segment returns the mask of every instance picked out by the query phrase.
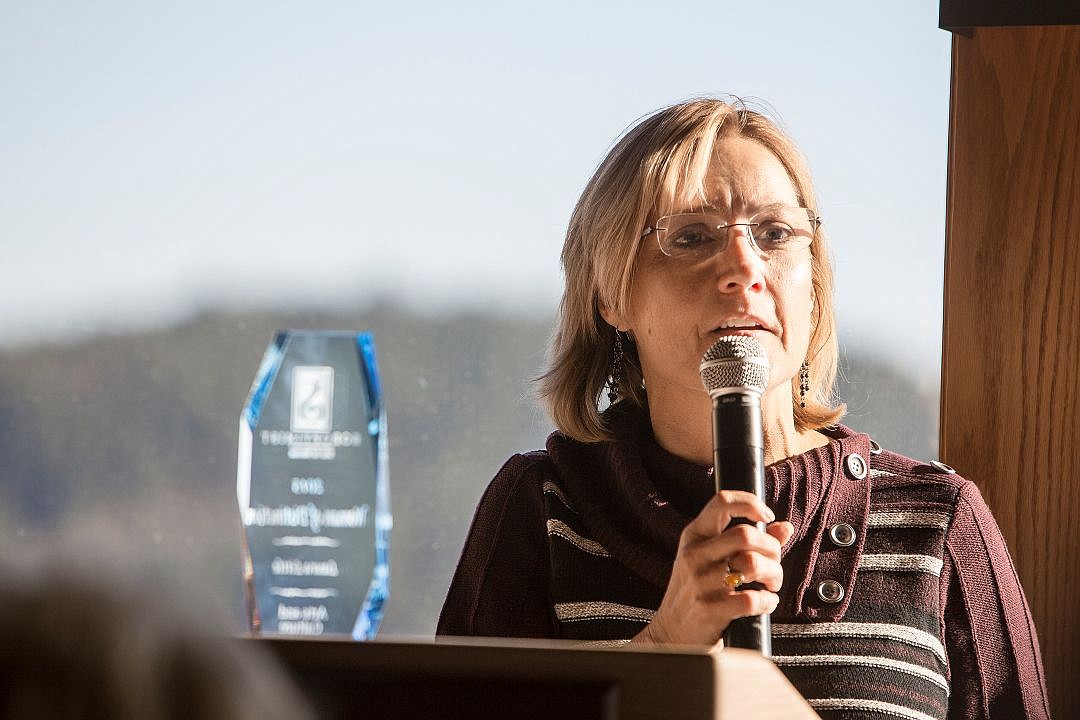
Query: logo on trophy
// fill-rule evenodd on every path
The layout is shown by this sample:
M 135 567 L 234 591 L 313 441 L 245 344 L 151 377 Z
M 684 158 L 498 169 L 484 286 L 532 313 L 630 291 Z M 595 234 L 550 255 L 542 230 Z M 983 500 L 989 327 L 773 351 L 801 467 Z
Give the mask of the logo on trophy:
M 375 635 L 389 587 L 388 548 L 391 525 L 387 462 L 386 421 L 372 335 L 305 331 L 279 331 L 266 351 L 240 418 L 237 494 L 244 534 L 244 573 L 248 622 L 253 631 L 271 634 L 311 636 L 343 634 L 366 640 Z
M 292 393 L 292 409 L 290 417 L 290 429 L 294 432 L 330 432 L 332 419 L 333 388 L 334 368 L 327 366 L 298 366 L 293 368 Z

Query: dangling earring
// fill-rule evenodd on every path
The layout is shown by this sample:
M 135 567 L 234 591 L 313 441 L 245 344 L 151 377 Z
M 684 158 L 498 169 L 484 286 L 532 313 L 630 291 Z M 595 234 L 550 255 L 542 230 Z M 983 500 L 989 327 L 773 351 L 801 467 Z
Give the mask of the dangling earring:
M 802 408 L 806 408 L 805 397 L 810 388 L 809 377 L 809 369 L 808 362 L 804 361 L 800 368 L 799 376 L 800 380 L 800 404 Z
M 611 367 L 609 376 L 608 387 L 609 387 L 608 396 L 609 404 L 613 404 L 618 400 L 619 394 L 619 385 L 622 379 L 623 373 L 623 353 L 624 351 L 621 336 L 621 332 L 616 329 Z

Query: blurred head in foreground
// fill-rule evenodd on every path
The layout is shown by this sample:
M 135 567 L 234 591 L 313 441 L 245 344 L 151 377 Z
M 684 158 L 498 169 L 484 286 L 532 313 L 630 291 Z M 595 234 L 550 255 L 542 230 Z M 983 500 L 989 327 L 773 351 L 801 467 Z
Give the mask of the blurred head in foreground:
M 122 592 L 118 586 L 72 579 L 69 573 L 53 573 L 41 580 L 0 583 L 0 634 L 5 648 L 0 657 L 0 716 L 10 720 L 40 720 L 44 718 L 138 720 L 208 720 L 312 718 L 294 686 L 281 669 L 255 647 L 229 637 L 216 620 L 199 626 L 163 609 L 161 604 L 140 593 Z

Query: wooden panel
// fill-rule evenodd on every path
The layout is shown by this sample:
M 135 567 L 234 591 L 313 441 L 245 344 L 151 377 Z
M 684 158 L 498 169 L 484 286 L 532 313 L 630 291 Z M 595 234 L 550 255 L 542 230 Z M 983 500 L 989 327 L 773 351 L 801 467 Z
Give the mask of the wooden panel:
M 941 415 L 941 450 L 944 460 L 978 483 L 1000 524 L 1030 601 L 1042 644 L 1052 706 L 1056 717 L 1080 717 L 1080 673 L 1075 658 L 1080 642 L 1080 382 L 1080 26 L 978 29 L 969 37 L 954 36 L 950 144 Z
M 570 720 L 658 720 L 662 718 L 709 719 L 812 720 L 819 717 L 772 663 L 753 651 L 729 649 L 715 654 L 700 648 L 651 650 L 590 648 L 564 641 L 458 638 L 441 638 L 436 641 L 381 640 L 368 643 L 327 640 L 311 641 L 279 638 L 252 640 L 276 654 L 316 706 L 319 720 L 357 717 L 470 719 L 497 718 L 566 718 Z
M 1080 23 L 1080 4 L 1075 0 L 1039 0 L 1035 2 L 1018 2 L 1014 0 L 941 0 L 939 7 L 939 27 L 950 29 L 995 26 L 1043 25 L 1064 25 Z

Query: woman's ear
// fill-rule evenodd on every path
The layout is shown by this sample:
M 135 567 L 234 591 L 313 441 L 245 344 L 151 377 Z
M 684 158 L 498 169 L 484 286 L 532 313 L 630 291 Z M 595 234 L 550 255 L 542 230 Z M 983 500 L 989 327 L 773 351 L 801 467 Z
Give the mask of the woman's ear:
M 623 315 L 613 309 L 601 300 L 599 303 L 599 311 L 604 320 L 618 331 L 628 332 L 630 328 Z

